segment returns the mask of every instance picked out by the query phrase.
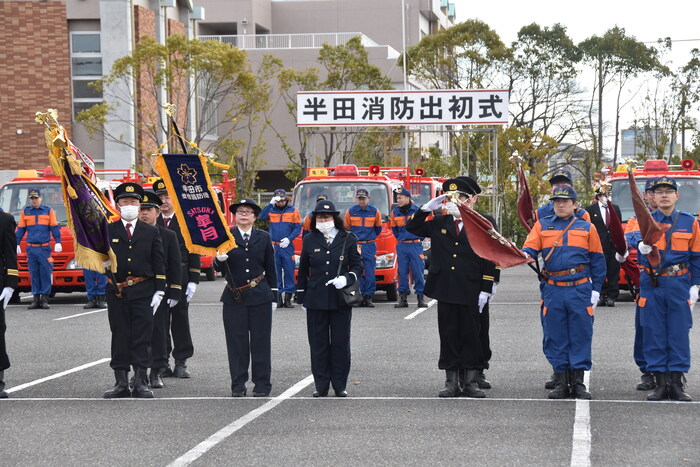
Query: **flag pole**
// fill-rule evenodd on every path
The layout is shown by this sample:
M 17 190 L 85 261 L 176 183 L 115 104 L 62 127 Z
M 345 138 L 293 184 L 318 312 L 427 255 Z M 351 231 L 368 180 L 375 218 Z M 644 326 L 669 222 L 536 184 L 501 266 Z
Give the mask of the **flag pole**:
M 174 104 L 167 103 L 163 105 L 166 114 L 169 116 L 171 125 L 172 125 L 174 132 L 178 139 L 182 148 L 183 154 L 188 154 L 187 148 L 184 140 L 174 117 L 175 110 L 176 108 Z

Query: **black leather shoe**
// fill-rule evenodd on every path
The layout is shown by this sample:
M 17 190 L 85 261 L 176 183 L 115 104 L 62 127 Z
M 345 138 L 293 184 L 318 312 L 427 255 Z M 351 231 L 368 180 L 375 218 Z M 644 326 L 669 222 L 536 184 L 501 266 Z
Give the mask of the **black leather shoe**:
M 375 307 L 372 296 L 368 295 L 367 294 L 365 301 L 365 306 L 371 308 Z
M 653 373 L 649 372 L 644 372 L 641 377 L 640 383 L 637 384 L 636 389 L 641 391 L 645 391 L 654 390 L 656 387 L 656 383 L 655 378 Z
M 32 302 L 28 307 L 28 309 L 40 309 L 40 296 L 38 295 L 33 295 Z
M 107 399 L 118 398 L 127 398 L 131 396 L 131 391 L 129 387 L 128 380 L 128 372 L 124 370 L 114 370 L 116 382 L 114 387 L 110 390 L 105 392 L 102 396 Z
M 4 398 L 8 398 L 9 396 L 9 395 L 4 389 L 0 391 L 0 399 Z
M 83 309 L 92 309 L 97 308 L 97 305 L 95 299 L 91 299 L 87 304 L 83 306 Z
M 477 375 L 476 380 L 477 386 L 481 389 L 491 389 L 492 387 L 491 383 L 487 380 L 483 371 L 482 369 Z
M 174 377 L 174 374 L 171 368 L 168 366 L 169 367 L 162 368 L 160 371 L 160 377 L 163 378 L 170 378 Z
M 184 360 L 179 360 L 175 362 L 175 366 L 173 372 L 174 377 L 184 379 L 191 378 L 191 375 L 189 371 L 187 371 L 187 367 Z
M 241 390 L 243 391 L 232 391 L 231 397 L 242 397 L 246 396 L 246 390 Z
M 160 379 L 159 370 L 157 369 L 151 369 L 150 375 L 149 377 L 150 387 L 153 388 L 163 388 L 164 384 L 161 378 Z
M 269 396 L 269 393 L 263 392 L 257 392 L 253 391 L 252 395 L 254 396 L 252 397 L 265 397 Z
M 318 390 L 318 389 L 314 391 L 312 395 L 314 397 L 326 397 L 328 393 L 328 389 L 322 390 Z
M 603 298 L 602 298 L 598 300 L 597 307 L 602 307 L 606 306 L 606 300 Z
M 607 298 L 606 301 L 606 306 L 609 307 L 615 307 L 615 300 L 612 298 Z
M 348 395 L 347 391 L 345 390 L 341 390 L 339 391 L 335 391 L 335 396 L 338 397 L 347 397 Z
M 555 374 L 552 374 L 550 378 L 544 385 L 545 389 L 551 390 L 555 388 L 556 383 L 556 379 Z

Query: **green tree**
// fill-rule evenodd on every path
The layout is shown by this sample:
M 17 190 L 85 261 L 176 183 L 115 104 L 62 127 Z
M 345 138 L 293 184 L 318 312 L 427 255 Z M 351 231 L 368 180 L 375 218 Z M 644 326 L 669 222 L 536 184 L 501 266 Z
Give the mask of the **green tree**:
M 585 117 L 585 112 L 578 98 L 584 92 L 577 83 L 578 71 L 575 66 L 581 59 L 581 52 L 568 35 L 564 26 L 560 24 L 556 24 L 550 28 L 533 23 L 520 29 L 517 40 L 512 44 L 513 57 L 506 71 L 508 76 L 510 93 L 509 112 L 514 126 L 531 128 L 535 133 L 543 133 L 561 142 L 575 134 L 575 129 Z
M 478 20 L 471 19 L 425 37 L 418 43 L 408 48 L 398 61 L 397 66 L 402 66 L 405 60 L 407 71 L 413 79 L 429 89 L 466 89 L 496 87 L 503 87 L 495 84 L 503 78 L 499 73 L 504 70 L 511 56 L 511 50 L 506 47 L 497 33 L 485 23 Z M 454 153 L 461 153 L 457 133 L 449 133 L 450 147 Z M 472 161 L 466 165 L 474 165 Z
M 279 93 L 291 116 L 295 121 L 297 111 L 296 92 L 300 90 L 311 91 L 328 90 L 391 89 L 391 79 L 381 73 L 380 68 L 369 63 L 369 55 L 363 45 L 360 37 L 356 36 L 344 44 L 336 46 L 323 45 L 318 56 L 319 68 L 310 68 L 300 71 L 289 69 L 282 70 L 278 75 Z M 297 128 L 297 140 L 293 143 L 283 136 L 278 127 L 271 125 L 290 161 L 287 174 L 288 178 L 301 176 L 305 171 L 313 157 L 308 154 L 310 140 L 316 135 L 320 137 L 323 149 L 319 162 L 324 166 L 329 166 L 333 157 L 340 153 L 344 162 L 350 162 L 353 154 L 356 142 L 360 139 L 357 132 L 341 130 L 330 126 L 329 131 L 319 132 L 317 128 Z
M 622 92 L 629 80 L 637 76 L 641 73 L 654 71 L 668 73 L 668 69 L 658 61 L 658 52 L 655 48 L 647 46 L 632 36 L 627 35 L 625 29 L 615 26 L 600 37 L 594 35 L 580 43 L 579 47 L 584 55 L 584 60 L 595 68 L 596 76 L 593 92 L 597 96 L 597 135 L 593 123 L 593 105 L 595 97 L 591 98 L 591 110 L 589 114 L 590 130 L 596 155 L 595 166 L 598 170 L 602 166 L 603 152 L 603 97 L 606 87 L 614 81 L 617 85 L 617 90 L 615 114 L 615 139 L 613 157 L 613 164 L 617 163 L 620 111 L 623 106 L 622 100 Z
M 190 140 L 201 146 L 207 136 L 217 136 L 217 147 L 244 147 L 225 140 L 232 138 L 235 132 L 248 124 L 249 115 L 238 113 L 247 108 L 244 99 L 259 95 L 249 89 L 257 85 L 257 79 L 251 69 L 245 52 L 216 41 L 201 41 L 188 39 L 181 35 L 173 35 L 163 44 L 144 36 L 129 55 L 116 60 L 111 70 L 95 86 L 104 96 L 104 102 L 78 114 L 76 120 L 84 125 L 90 134 L 99 134 L 105 139 L 128 145 L 136 151 L 138 165 L 142 166 L 144 172 L 155 173 L 149 158 L 170 134 L 170 123 L 158 109 L 167 102 L 178 104 L 176 120 L 183 131 L 188 130 Z M 135 144 L 131 144 L 120 134 L 112 134 L 105 130 L 105 123 L 119 118 L 115 112 L 125 107 L 135 116 L 132 124 L 139 136 Z M 196 106 L 197 121 L 190 121 L 189 116 L 193 114 L 192 106 Z M 143 105 L 143 101 L 155 103 L 158 107 Z M 212 149 L 214 145 L 205 144 L 204 150 Z

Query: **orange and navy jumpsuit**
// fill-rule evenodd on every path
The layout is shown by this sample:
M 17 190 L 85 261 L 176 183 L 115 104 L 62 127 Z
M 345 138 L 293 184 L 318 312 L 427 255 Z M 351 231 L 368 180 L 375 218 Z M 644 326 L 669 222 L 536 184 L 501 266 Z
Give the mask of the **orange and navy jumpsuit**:
M 299 211 L 291 205 L 287 204 L 281 209 L 275 205 L 269 204 L 263 208 L 259 217 L 262 220 L 269 220 L 269 232 L 274 246 L 278 288 L 278 293 L 296 293 L 296 288 L 294 280 L 294 248 L 293 241 L 301 232 L 301 221 Z M 286 248 L 281 248 L 280 243 L 283 238 L 288 238 L 290 242 Z
M 415 204 L 412 203 L 402 208 L 397 206 L 391 211 L 391 223 L 392 231 L 397 241 L 397 254 L 399 281 L 398 292 L 410 294 L 409 274 L 410 269 L 414 280 L 414 290 L 416 295 L 423 295 L 425 282 L 424 277 L 424 272 L 425 266 L 423 252 L 422 238 L 411 233 L 406 230 L 406 226 L 407 220 L 420 208 Z
M 358 205 L 353 205 L 346 211 L 345 218 L 345 227 L 357 236 L 363 262 L 364 266 L 364 273 L 361 277 L 360 286 L 362 295 L 367 295 L 372 296 L 376 290 L 375 274 L 376 264 L 376 238 L 381 233 L 382 227 L 382 220 L 378 209 L 370 204 L 363 209 Z
M 600 291 L 606 276 L 606 265 L 598 233 L 591 223 L 577 217 L 555 247 L 554 243 L 571 221 L 571 217 L 563 219 L 553 215 L 538 220 L 526 240 L 522 250 L 534 258 L 540 253 L 545 259 L 552 248 L 556 249 L 544 264 L 544 268 L 550 276 L 543 284 L 542 293 L 543 298 L 542 317 L 544 340 L 544 352 L 555 373 L 571 370 L 591 370 L 591 347 L 593 331 L 594 313 L 591 302 L 592 291 Z
M 659 210 L 650 213 L 658 224 L 663 223 L 673 225 L 656 244 L 663 262 L 657 267 L 651 269 L 647 256 L 639 253 L 637 259 L 640 269 L 640 296 L 638 300 L 641 324 L 643 331 L 643 349 L 647 372 L 687 372 L 690 367 L 690 353 L 689 332 L 692 325 L 692 316 L 689 304 L 689 292 L 691 285 L 700 285 L 700 229 L 693 214 L 674 210 L 669 217 Z M 627 237 L 630 247 L 636 247 L 643 239 L 638 227 Z
M 647 370 L 647 365 L 644 357 L 643 342 L 643 329 L 641 323 L 641 309 L 638 303 L 636 303 L 635 310 L 635 331 L 633 351 L 633 357 L 641 372 L 646 374 Z M 640 239 L 633 246 L 632 242 L 634 241 L 634 232 L 639 230 L 638 223 L 636 216 L 632 216 L 627 222 L 625 229 L 625 237 L 627 242 L 628 248 L 635 248 Z
M 27 236 L 26 251 L 31 284 L 31 295 L 47 295 L 51 294 L 53 262 L 51 256 L 51 249 L 50 242 L 52 235 L 57 243 L 61 243 L 61 235 L 54 210 L 50 206 L 40 205 L 37 209 L 32 206 L 26 206 L 21 213 L 16 234 L 16 241 L 18 246 L 26 232 Z

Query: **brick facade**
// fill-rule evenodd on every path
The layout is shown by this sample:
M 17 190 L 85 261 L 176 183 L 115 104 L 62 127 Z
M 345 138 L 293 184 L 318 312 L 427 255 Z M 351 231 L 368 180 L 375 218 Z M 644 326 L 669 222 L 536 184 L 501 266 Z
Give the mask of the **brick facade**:
M 0 35 L 2 46 L 0 50 L 0 137 L 3 149 L 0 159 L 0 167 L 11 170 L 33 168 L 43 168 L 48 165 L 47 150 L 44 135 L 44 128 L 34 122 L 35 112 L 55 108 L 59 113 L 59 120 L 71 135 L 72 113 L 69 36 L 66 18 L 66 6 L 64 1 L 31 1 L 27 2 L 0 2 L 0 14 L 3 19 Z M 19 136 L 17 130 L 23 130 Z
M 143 166 L 143 161 L 138 159 L 140 153 L 141 155 L 154 153 L 157 148 L 153 147 L 154 143 L 153 139 L 144 125 L 154 125 L 158 120 L 159 107 L 157 100 L 152 91 L 154 88 L 153 82 L 150 76 L 146 74 L 142 74 L 138 79 L 136 97 L 136 105 L 141 118 L 136 132 L 138 152 L 136 163 L 139 167 Z M 156 33 L 155 12 L 149 9 L 138 6 L 134 6 L 134 17 L 136 41 L 137 45 L 141 42 L 143 37 L 156 38 Z
M 172 89 L 169 90 L 169 94 L 170 102 L 176 105 L 177 110 L 176 117 L 177 124 L 181 132 L 184 132 L 187 127 L 187 96 L 188 92 L 187 87 L 187 77 L 179 77 L 176 81 L 174 88 L 181 90 L 177 93 Z M 184 24 L 180 22 L 170 19 L 169 18 L 167 24 L 168 32 L 168 37 L 178 34 L 183 35 L 185 34 Z M 180 148 L 178 144 L 177 149 L 170 149 L 179 152 Z M 188 136 L 192 139 L 191 135 L 184 135 Z

